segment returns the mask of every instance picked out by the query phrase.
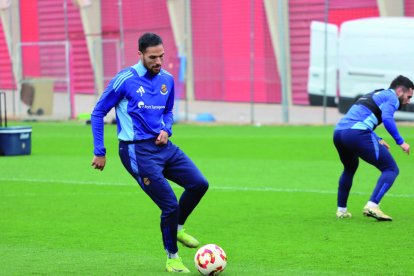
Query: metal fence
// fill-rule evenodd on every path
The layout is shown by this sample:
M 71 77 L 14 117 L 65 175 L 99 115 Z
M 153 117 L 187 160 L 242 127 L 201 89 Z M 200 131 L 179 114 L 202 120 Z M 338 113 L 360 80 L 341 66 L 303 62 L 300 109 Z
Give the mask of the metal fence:
M 225 104 L 234 105 L 239 123 L 279 122 L 288 123 L 295 120 L 290 117 L 293 106 L 306 107 L 313 103 L 309 99 L 309 87 L 311 55 L 311 26 L 313 21 L 330 23 L 339 27 L 344 22 L 355 19 L 381 16 L 387 9 L 381 0 L 340 1 L 336 0 L 223 0 L 201 1 L 179 0 L 103 0 L 99 1 L 41 0 L 32 1 L 20 0 L 20 22 L 21 41 L 12 44 L 5 38 L 14 31 L 12 26 L 16 26 L 16 11 L 11 8 L 2 10 L 2 21 L 0 33 L 0 48 L 7 46 L 8 53 L 0 52 L 0 90 L 17 91 L 12 111 L 19 117 L 32 116 L 47 116 L 31 109 L 29 105 L 21 100 L 22 85 L 53 79 L 53 106 L 50 118 L 74 118 L 77 114 L 90 111 L 97 98 L 107 83 L 122 67 L 129 66 L 137 62 L 137 40 L 139 35 L 149 31 L 158 33 L 163 37 L 166 51 L 165 68 L 177 77 L 177 114 L 184 119 L 195 119 L 199 113 L 212 113 L 217 117 L 221 117 L 220 111 L 215 111 L 215 106 Z M 320 106 L 332 105 L 326 94 L 328 88 L 327 75 L 329 64 L 328 38 L 329 32 L 328 28 L 321 32 L 320 40 L 324 54 L 319 56 L 321 62 L 325 64 L 321 77 L 323 83 Z M 100 26 L 98 31 L 85 29 L 85 12 L 99 2 Z M 27 31 L 31 19 L 27 17 L 28 13 L 35 14 L 38 34 L 36 41 L 30 41 Z M 402 6 L 402 16 L 412 14 L 414 0 L 398 1 Z M 318 120 L 322 123 L 330 121 L 325 108 L 317 111 Z M 174 16 L 172 6 L 182 2 L 182 13 Z M 76 6 L 75 2 L 83 2 L 88 6 L 84 9 Z M 211 103 L 209 107 L 203 103 Z

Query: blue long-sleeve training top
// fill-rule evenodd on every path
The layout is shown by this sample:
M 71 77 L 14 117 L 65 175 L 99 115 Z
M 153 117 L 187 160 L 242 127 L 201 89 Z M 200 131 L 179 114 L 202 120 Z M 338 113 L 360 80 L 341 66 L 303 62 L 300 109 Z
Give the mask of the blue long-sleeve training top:
M 361 100 L 356 102 L 342 119 L 337 123 L 335 130 L 352 129 L 369 130 L 373 131 L 382 121 L 386 129 L 394 139 L 397 144 L 400 145 L 404 142 L 404 140 L 399 133 L 394 118 L 394 114 L 398 109 L 400 105 L 398 97 L 393 89 L 388 89 L 386 90 L 379 90 L 362 97 Z M 364 100 L 369 104 L 365 104 Z
M 171 137 L 172 133 L 173 116 L 174 94 L 174 80 L 171 74 L 163 69 L 156 75 L 151 74 L 140 62 L 133 66 L 120 71 L 110 82 L 101 96 L 94 109 L 91 115 L 91 122 L 94 141 L 94 155 L 99 156 L 105 156 L 106 152 L 104 145 L 104 118 L 111 109 L 115 106 L 118 139 L 124 141 L 133 141 L 153 138 L 158 136 L 161 130 L 166 131 Z

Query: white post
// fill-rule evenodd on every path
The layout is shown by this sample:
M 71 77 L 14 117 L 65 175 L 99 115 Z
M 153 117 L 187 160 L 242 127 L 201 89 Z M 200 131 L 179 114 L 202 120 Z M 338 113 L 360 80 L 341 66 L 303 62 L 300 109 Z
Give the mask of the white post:
M 288 0 L 264 0 L 266 14 L 268 22 L 272 42 L 282 85 L 282 101 L 283 123 L 289 123 L 289 107 L 291 103 L 291 71 L 289 37 L 289 25 L 288 4 Z
M 18 46 L 21 41 L 20 24 L 20 10 L 19 1 L 13 1 L 13 3 L 9 0 L 0 0 L 0 16 L 7 45 L 7 47 L 11 61 L 12 67 L 12 73 L 16 82 L 16 86 L 17 90 L 20 90 L 18 80 L 22 79 L 21 78 L 21 71 L 18 65 L 18 61 L 21 60 L 21 50 Z M 16 116 L 16 92 L 17 91 L 13 90 L 12 104 L 13 108 L 13 115 Z
M 104 88 L 103 71 L 103 57 L 101 28 L 101 8 L 100 1 L 82 0 L 77 0 L 78 5 L 82 21 L 83 29 L 85 35 L 88 48 L 89 57 L 92 67 L 94 75 L 94 86 L 97 91 L 94 92 L 99 94 L 103 92 Z
M 379 12 L 381 17 L 394 16 L 400 16 L 398 17 L 404 16 L 404 0 L 377 0 L 377 4 L 379 9 Z

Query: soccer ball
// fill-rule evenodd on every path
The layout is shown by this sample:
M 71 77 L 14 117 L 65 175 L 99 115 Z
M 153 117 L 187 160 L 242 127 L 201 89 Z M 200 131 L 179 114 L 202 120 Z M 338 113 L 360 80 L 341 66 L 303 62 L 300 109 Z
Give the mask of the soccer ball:
M 194 259 L 195 266 L 198 271 L 203 275 L 217 275 L 221 273 L 225 268 L 227 263 L 227 259 L 226 254 L 222 248 L 217 245 L 213 244 L 208 244 L 201 247 L 196 253 Z

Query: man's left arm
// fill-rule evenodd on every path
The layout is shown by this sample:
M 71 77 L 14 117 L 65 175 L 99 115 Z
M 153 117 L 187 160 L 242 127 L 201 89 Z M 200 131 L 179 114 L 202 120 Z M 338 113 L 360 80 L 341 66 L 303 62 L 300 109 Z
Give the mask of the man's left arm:
M 167 144 L 169 138 L 172 134 L 173 115 L 174 99 L 174 85 L 170 90 L 164 111 L 163 116 L 163 120 L 164 126 L 158 136 L 156 140 L 156 145 L 162 145 Z
M 166 106 L 164 110 L 163 117 L 164 126 L 163 130 L 167 132 L 169 137 L 170 136 L 172 135 L 172 127 L 174 120 L 173 116 L 174 100 L 174 84 L 173 84 L 170 90 L 166 104 Z

